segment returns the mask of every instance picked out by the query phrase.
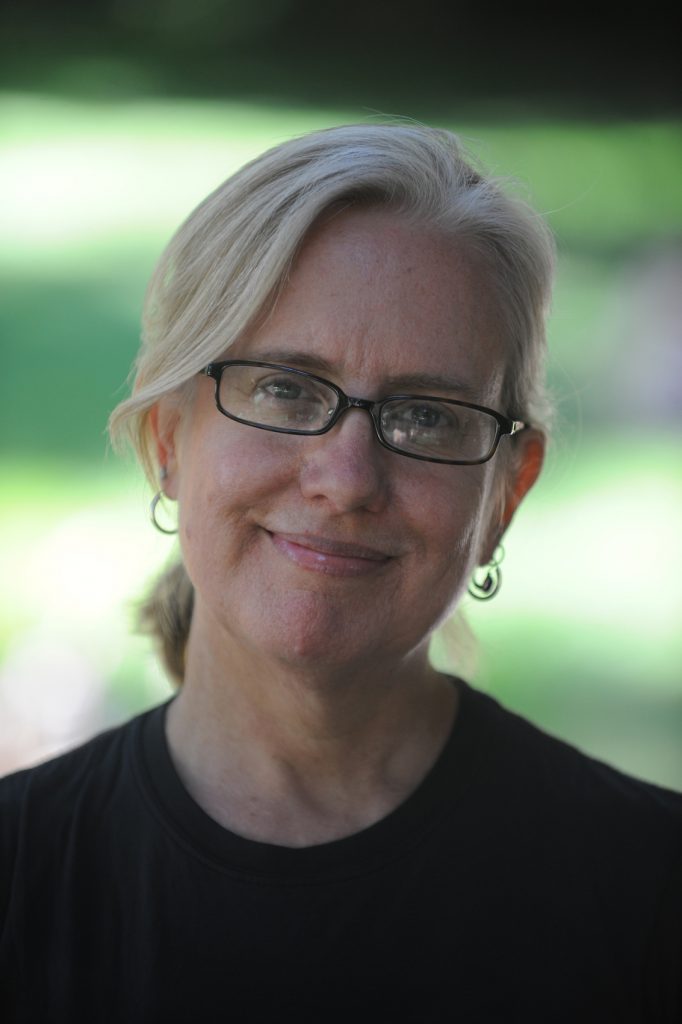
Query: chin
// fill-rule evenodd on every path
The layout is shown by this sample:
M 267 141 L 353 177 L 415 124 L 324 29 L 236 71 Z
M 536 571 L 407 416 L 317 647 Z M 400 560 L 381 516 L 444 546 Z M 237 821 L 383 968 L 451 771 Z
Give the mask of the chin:
M 381 622 L 372 623 L 364 610 L 361 621 L 357 620 L 357 603 L 340 602 L 313 589 L 303 591 L 289 590 L 281 600 L 261 603 L 253 607 L 253 615 L 249 615 L 249 609 L 242 605 L 238 621 L 231 620 L 236 628 L 229 629 L 237 645 L 242 637 L 251 649 L 266 659 L 308 671 L 316 668 L 320 670 L 364 661 L 375 654 L 385 632 Z

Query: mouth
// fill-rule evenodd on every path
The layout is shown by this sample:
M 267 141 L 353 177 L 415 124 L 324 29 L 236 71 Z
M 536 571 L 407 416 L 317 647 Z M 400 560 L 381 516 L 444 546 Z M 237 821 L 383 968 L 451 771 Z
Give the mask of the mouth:
M 336 576 L 357 576 L 375 573 L 387 564 L 394 556 L 382 551 L 368 546 L 345 542 L 310 534 L 292 534 L 268 531 L 273 544 L 277 551 L 300 568 Z

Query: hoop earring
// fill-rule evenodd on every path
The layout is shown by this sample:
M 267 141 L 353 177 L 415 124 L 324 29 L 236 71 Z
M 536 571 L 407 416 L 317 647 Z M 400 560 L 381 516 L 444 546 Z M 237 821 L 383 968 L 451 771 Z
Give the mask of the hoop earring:
M 156 517 L 156 509 L 164 496 L 162 491 L 160 489 L 154 496 L 150 504 L 149 511 L 150 519 L 154 527 L 160 532 L 167 535 L 173 535 L 178 533 L 178 528 L 168 529 L 159 523 Z
M 505 553 L 503 547 L 500 543 L 496 548 L 490 561 L 487 565 L 475 570 L 468 587 L 468 593 L 477 600 L 489 600 L 500 590 L 502 575 L 499 567 L 504 558 Z M 485 574 L 481 579 L 481 573 Z

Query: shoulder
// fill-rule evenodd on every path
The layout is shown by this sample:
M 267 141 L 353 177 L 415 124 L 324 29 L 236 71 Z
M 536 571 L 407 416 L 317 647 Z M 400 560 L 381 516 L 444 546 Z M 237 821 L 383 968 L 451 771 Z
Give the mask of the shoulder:
M 604 940 L 638 971 L 644 962 L 652 990 L 663 991 L 677 974 L 667 965 L 682 953 L 682 793 L 630 776 L 540 729 L 487 695 L 466 687 L 463 703 L 471 732 L 479 749 L 475 780 L 469 785 L 469 820 L 476 823 L 478 837 L 484 836 L 483 847 L 503 854 L 491 870 L 503 874 L 529 900 L 541 900 L 542 906 L 573 929 L 579 921 L 609 938 Z
M 72 812 L 77 801 L 90 791 L 96 791 L 99 800 L 106 799 L 108 787 L 116 786 L 123 762 L 128 763 L 133 749 L 139 743 L 145 723 L 164 713 L 165 703 L 143 712 L 120 724 L 102 731 L 89 740 L 60 755 L 0 778 L 0 812 L 12 818 L 21 810 L 48 796 L 52 804 L 69 807 Z
M 140 724 L 152 711 L 136 717 L 121 725 L 107 730 L 74 749 L 37 765 L 17 771 L 0 779 L 0 920 L 6 909 L 16 873 L 21 870 L 27 854 L 45 847 L 55 849 L 61 839 L 67 839 L 77 820 L 99 820 L 121 784 L 130 749 Z
M 546 933 L 547 946 L 576 968 L 589 973 L 596 964 L 600 983 L 619 1000 L 631 999 L 635 1015 L 641 1002 L 641 1020 L 677 1020 L 680 1006 L 679 967 L 682 954 L 682 794 L 626 774 L 542 730 L 486 694 L 463 687 L 463 731 L 469 733 L 469 748 L 478 751 L 469 785 L 468 821 L 476 825 L 477 853 L 486 867 L 486 883 L 521 924 L 518 934 L 552 925 Z
M 0 779 L 0 807 L 3 812 L 10 814 L 40 793 L 50 793 L 61 802 L 65 802 L 86 783 L 103 778 L 119 756 L 135 723 L 134 719 L 124 724 L 108 729 L 75 748 L 41 763 L 19 770 Z
M 514 807 L 528 816 L 541 815 L 548 829 L 554 823 L 588 837 L 593 843 L 602 838 L 607 845 L 627 844 L 627 848 L 664 849 L 682 865 L 682 793 L 634 777 L 582 752 L 570 744 L 542 730 L 520 715 L 507 709 L 496 699 L 465 686 L 465 697 L 473 721 L 480 731 L 487 771 L 496 777 L 497 785 Z

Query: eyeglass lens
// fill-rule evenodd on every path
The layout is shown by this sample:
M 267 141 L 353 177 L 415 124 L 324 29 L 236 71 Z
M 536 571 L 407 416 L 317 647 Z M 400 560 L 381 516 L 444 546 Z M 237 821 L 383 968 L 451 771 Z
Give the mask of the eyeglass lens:
M 304 433 L 315 433 L 325 430 L 341 402 L 336 391 L 315 377 L 302 373 L 262 366 L 237 364 L 223 367 L 218 396 L 222 409 L 231 416 L 241 421 L 266 428 Z M 379 428 L 384 441 L 398 450 L 425 458 L 473 461 L 485 458 L 494 447 L 498 429 L 497 420 L 484 412 L 442 400 L 427 399 L 417 396 L 391 399 L 380 404 Z

